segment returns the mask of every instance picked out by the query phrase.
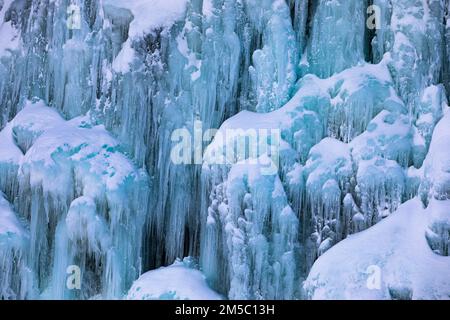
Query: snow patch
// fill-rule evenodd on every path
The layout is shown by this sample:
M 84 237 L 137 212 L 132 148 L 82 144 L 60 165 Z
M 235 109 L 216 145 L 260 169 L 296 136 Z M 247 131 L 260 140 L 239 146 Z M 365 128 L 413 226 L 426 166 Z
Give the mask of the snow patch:
M 208 287 L 204 275 L 199 271 L 189 267 L 186 263 L 178 260 L 173 265 L 148 272 L 142 275 L 133 285 L 126 297 L 127 300 L 221 300 L 224 298 Z
M 131 1 L 125 0 L 105 0 L 103 5 L 109 5 L 130 10 L 134 17 L 134 18 L 130 25 L 129 34 L 129 38 L 134 39 L 142 36 L 146 33 L 150 32 L 155 29 L 158 28 L 170 27 L 178 20 L 182 18 L 185 13 L 187 4 L 187 0 L 135 0 Z
M 425 237 L 425 233 L 430 223 L 430 218 L 436 210 L 445 211 L 447 218 L 450 213 L 450 201 L 440 201 L 434 200 L 427 209 L 423 209 L 421 201 L 417 197 L 402 205 L 397 212 L 373 227 L 361 233 L 351 236 L 334 247 L 316 261 L 305 283 L 304 287 L 309 298 L 318 299 L 448 299 L 450 295 L 450 279 L 447 274 L 450 269 L 450 258 L 437 255 L 431 249 Z

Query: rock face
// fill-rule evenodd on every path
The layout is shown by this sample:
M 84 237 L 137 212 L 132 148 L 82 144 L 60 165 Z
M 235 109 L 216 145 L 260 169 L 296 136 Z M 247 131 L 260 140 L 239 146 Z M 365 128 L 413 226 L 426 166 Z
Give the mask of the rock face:
M 450 88 L 450 2 L 446 0 L 135 0 L 43 0 L 0 0 L 0 299 L 72 299 L 141 297 L 134 282 L 142 273 L 146 297 L 166 297 L 176 290 L 175 298 L 200 298 L 184 287 L 169 288 L 153 286 L 164 274 L 182 274 L 208 294 L 231 299 L 374 298 L 378 299 L 447 298 L 450 278 L 443 270 L 448 267 L 450 178 L 448 93 Z M 379 288 L 372 291 L 366 284 L 375 271 L 382 273 Z M 182 268 L 178 263 L 187 256 L 196 261 Z

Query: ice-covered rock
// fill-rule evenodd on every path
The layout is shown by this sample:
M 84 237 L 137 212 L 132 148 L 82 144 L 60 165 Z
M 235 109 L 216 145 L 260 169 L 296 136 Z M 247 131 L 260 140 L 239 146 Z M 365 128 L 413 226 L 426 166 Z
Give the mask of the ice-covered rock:
M 277 109 L 286 103 L 292 95 L 295 82 L 297 78 L 296 70 L 300 55 L 295 39 L 295 35 L 291 22 L 290 24 L 289 10 L 284 1 L 280 0 L 272 1 L 260 1 L 248 1 L 249 11 L 261 12 L 261 27 L 265 26 L 263 34 L 264 38 L 264 47 L 254 52 L 252 56 L 253 60 L 253 65 L 250 70 L 250 74 L 254 83 L 257 100 L 256 110 L 259 112 L 266 112 Z
M 437 125 L 434 131 L 429 152 L 423 166 L 424 174 L 421 187 L 422 197 L 426 200 L 429 198 L 434 198 L 442 200 L 450 199 L 450 155 L 447 149 L 450 139 L 450 112 L 447 110 L 445 115 Z
M 206 151 L 203 172 L 207 195 L 202 201 L 209 203 L 207 208 L 203 203 L 204 221 L 207 228 L 202 230 L 206 248 L 212 252 L 220 244 L 211 240 L 208 227 L 210 212 L 215 212 L 223 202 L 230 201 L 223 193 L 228 186 L 231 173 L 238 168 L 240 162 L 267 169 L 267 163 L 257 157 L 270 157 L 276 168 L 271 174 L 279 175 L 289 203 L 299 220 L 299 239 L 303 246 L 298 252 L 302 264 L 296 272 L 296 279 L 305 276 L 315 259 L 348 235 L 369 228 L 397 209 L 406 197 L 415 195 L 417 188 L 406 188 L 406 169 L 413 161 L 413 128 L 408 118 L 406 108 L 395 92 L 393 83 L 385 61 L 377 65 L 363 64 L 344 71 L 324 80 L 309 74 L 297 83 L 298 91 L 289 102 L 279 109 L 272 112 L 261 114 L 245 111 L 225 121 Z M 266 137 L 261 137 L 262 131 L 269 135 L 279 129 L 279 139 L 270 138 L 266 148 L 252 147 L 252 143 L 259 140 L 266 141 Z M 205 274 L 214 282 L 218 274 L 212 271 Z M 246 208 L 242 207 L 239 215 L 245 216 Z M 207 271 L 209 261 L 201 260 Z M 244 140 L 245 151 L 238 150 Z M 245 177 L 241 177 L 241 183 L 245 183 Z
M 137 280 L 136 280 L 125 298 L 128 300 L 222 300 L 223 297 L 209 288 L 204 275 L 198 270 L 194 269 L 186 259 L 183 261 L 176 261 L 173 265 L 150 271 L 144 274 Z
M 0 9 L 0 37 L 2 40 L 0 43 L 0 59 L 4 56 L 10 55 L 13 51 L 18 49 L 20 43 L 20 39 L 18 27 L 13 19 L 11 5 L 15 1 L 11 0 L 3 0 L 2 5 Z
M 8 196 L 12 196 L 17 194 L 18 188 L 18 173 L 20 162 L 23 156 L 23 154 L 19 147 L 15 144 L 12 132 L 12 124 L 8 123 L 0 132 L 0 190 L 4 191 Z
M 444 19 L 445 10 L 443 1 L 417 2 L 412 5 L 412 1 L 406 0 L 398 1 L 381 1 L 389 3 L 387 6 L 383 4 L 382 9 L 389 10 L 391 17 L 390 24 L 387 28 L 391 34 L 388 41 L 390 50 L 390 55 L 392 60 L 390 64 L 394 70 L 392 72 L 399 92 L 405 103 L 411 107 L 417 104 L 424 89 L 430 85 L 439 83 L 439 75 L 444 61 L 442 53 L 444 49 L 444 26 L 442 22 Z M 386 29 L 382 27 L 383 33 Z
M 308 160 L 305 165 L 303 173 L 306 181 L 305 187 L 306 193 L 306 201 L 305 205 L 309 214 L 302 218 L 309 223 L 314 234 L 318 236 L 317 243 L 317 254 L 321 255 L 335 243 L 343 238 L 341 234 L 346 232 L 342 225 L 344 221 L 341 209 L 342 200 L 344 195 L 351 191 L 351 180 L 354 175 L 354 170 L 350 150 L 347 144 L 331 138 L 325 138 L 318 144 L 311 149 Z
M 306 49 L 306 53 L 305 62 L 301 64 L 304 73 L 311 73 L 315 74 L 321 78 L 327 78 L 335 74 L 360 63 L 364 62 L 365 46 L 364 40 L 365 34 L 365 22 L 366 18 L 365 13 L 367 6 L 366 1 L 326 0 L 320 0 L 313 4 L 314 15 L 311 26 L 309 43 Z
M 18 279 L 10 286 L 9 297 L 80 298 L 121 298 L 142 271 L 155 269 L 187 256 L 197 257 L 209 284 L 227 298 L 302 298 L 300 288 L 316 258 L 327 255 L 339 241 L 384 221 L 405 202 L 419 195 L 424 205 L 448 199 L 446 140 L 447 136 L 450 44 L 449 0 L 381 0 L 132 0 L 51 0 L 0 0 L 0 188 L 16 213 L 29 229 L 29 247 L 25 255 L 35 291 L 17 291 Z M 440 215 L 426 229 L 427 242 L 437 255 L 448 256 L 448 223 Z M 193 138 L 181 164 L 172 158 L 179 130 Z M 66 290 L 67 265 L 77 265 L 82 273 L 82 290 Z M 393 289 L 393 297 L 408 297 L 415 293 L 402 286 Z
M 232 299 L 292 299 L 296 293 L 296 272 L 297 264 L 295 254 L 298 244 L 297 239 L 299 222 L 297 217 L 289 205 L 280 180 L 277 175 L 264 175 L 261 165 L 254 165 L 243 162 L 235 165 L 229 173 L 228 178 L 224 183 L 215 187 L 211 197 L 212 203 L 207 212 L 205 229 L 203 234 L 202 245 L 201 265 L 209 281 L 213 283 L 216 288 L 223 279 L 229 279 L 229 284 L 223 284 L 219 287 L 228 291 L 227 296 Z M 260 159 L 260 163 L 268 163 L 270 159 Z
M 29 234 L 26 230 L 25 225 L 18 219 L 9 202 L 4 198 L 4 194 L 0 190 L 0 299 L 4 300 L 33 298 L 33 274 L 27 266 L 27 255 L 29 243 Z

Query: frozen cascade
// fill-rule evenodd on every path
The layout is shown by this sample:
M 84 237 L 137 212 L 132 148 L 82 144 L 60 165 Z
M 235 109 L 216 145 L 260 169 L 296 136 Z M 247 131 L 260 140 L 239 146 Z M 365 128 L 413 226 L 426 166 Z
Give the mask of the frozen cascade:
M 202 242 L 201 261 L 206 274 L 214 282 L 217 276 L 222 280 L 213 256 L 233 261 L 233 255 L 226 246 L 227 221 L 219 218 L 224 214 L 221 210 L 231 205 L 228 193 L 230 174 L 242 159 L 231 157 L 227 153 L 251 128 L 272 130 L 277 128 L 281 129 L 280 167 L 279 171 L 289 202 L 299 221 L 299 250 L 295 260 L 299 265 L 295 279 L 300 279 L 306 275 L 316 258 L 350 234 L 370 227 L 397 209 L 404 199 L 418 192 L 406 189 L 407 170 L 412 160 L 413 128 L 408 120 L 407 109 L 396 94 L 386 64 L 382 62 L 377 65 L 357 66 L 327 79 L 319 79 L 313 76 L 307 76 L 298 83 L 298 91 L 291 101 L 280 109 L 267 114 L 254 114 L 243 112 L 224 123 L 214 141 L 207 149 L 203 173 L 206 186 L 203 212 L 206 229 Z M 361 98 L 371 95 L 373 91 L 377 92 L 374 98 L 375 109 L 360 107 L 369 101 Z M 245 202 L 238 200 L 241 220 L 247 220 Z M 357 119 L 352 118 L 355 114 L 348 109 L 373 111 Z M 262 218 L 273 211 L 259 206 L 259 214 Z M 237 274 L 226 269 L 231 285 L 230 293 L 234 291 L 232 278 Z M 248 262 L 246 278 L 251 278 L 253 272 L 252 263 Z M 228 129 L 242 129 L 239 135 L 227 135 Z M 248 157 L 263 156 L 267 150 L 263 149 L 261 153 L 252 154 L 251 149 L 247 153 Z M 337 108 L 347 113 L 339 112 L 340 120 L 331 117 Z M 223 165 L 216 165 L 217 159 L 223 157 Z M 345 130 L 337 127 L 338 123 L 347 126 Z M 245 259 L 252 261 L 251 254 L 247 253 Z M 288 292 L 289 288 L 285 286 L 284 291 Z M 253 295 L 246 293 L 245 298 Z M 264 298 L 277 296 L 265 295 Z
M 261 28 L 265 25 L 265 30 L 263 30 L 264 46 L 253 53 L 253 65 L 250 69 L 250 73 L 255 87 L 254 91 L 257 93 L 257 101 L 256 110 L 259 112 L 268 112 L 277 109 L 283 105 L 288 101 L 292 94 L 293 87 L 297 78 L 296 70 L 299 58 L 299 54 L 294 31 L 291 25 L 288 8 L 283 1 L 248 1 L 251 11 L 258 7 L 262 13 L 258 12 L 260 16 L 261 21 L 257 21 L 257 25 Z
M 107 298 L 121 297 L 140 273 L 142 268 L 141 247 L 143 232 L 142 226 L 145 222 L 148 206 L 145 199 L 137 200 L 140 194 L 148 192 L 149 182 L 146 174 L 136 169 L 121 151 L 119 145 L 105 130 L 103 126 L 93 126 L 85 116 L 64 121 L 54 109 L 47 107 L 41 102 L 33 103 L 27 102 L 25 106 L 3 131 L 2 135 L 10 135 L 10 149 L 23 151 L 18 168 L 18 193 L 14 194 L 14 203 L 20 216 L 28 222 L 30 231 L 27 267 L 37 274 L 32 292 L 24 292 L 31 298 L 34 291 L 48 298 L 75 298 L 66 286 L 67 268 L 72 265 L 80 266 L 83 277 L 90 277 L 76 298 L 87 298 L 99 294 Z
M 444 62 L 445 28 L 443 24 L 445 11 L 445 1 L 434 0 L 430 1 L 416 1 L 402 0 L 398 1 L 382 0 L 375 0 L 374 4 L 381 8 L 381 26 L 376 32 L 376 36 L 372 42 L 375 59 L 380 59 L 385 53 L 389 54 L 391 60 L 390 65 L 397 90 L 408 106 L 415 108 L 425 88 L 431 85 L 439 83 Z
M 229 299 L 279 299 L 331 297 L 332 286 L 321 266 L 340 262 L 334 253 L 353 244 L 362 251 L 371 234 L 387 233 L 399 223 L 410 206 L 415 208 L 413 223 L 427 234 L 423 239 L 405 226 L 405 238 L 426 242 L 436 255 L 448 256 L 448 222 L 445 213 L 448 183 L 446 179 L 450 45 L 449 0 L 378 0 L 368 1 L 344 0 L 0 0 L 0 172 L 1 212 L 15 232 L 0 232 L 0 261 L 18 261 L 12 270 L 8 263 L 0 275 L 0 298 L 122 298 L 143 272 L 165 266 L 140 278 L 148 297 L 171 297 L 170 288 L 154 288 L 147 280 L 167 274 L 186 274 L 208 296 L 217 297 L 205 284 Z M 430 291 L 413 280 L 423 275 L 420 270 L 405 269 L 413 284 L 392 285 L 377 298 L 430 297 Z M 180 164 L 172 162 L 173 133 L 182 128 L 201 141 Z M 269 133 L 265 148 L 240 153 L 235 148 L 253 131 Z M 67 266 L 80 266 L 84 284 L 80 292 L 66 289 Z M 367 254 L 384 259 L 386 250 L 400 250 L 387 239 L 385 244 Z M 213 141 L 202 140 L 203 130 L 220 128 Z M 192 257 L 200 263 L 180 266 L 184 257 Z M 342 268 L 345 275 L 354 276 L 351 263 Z M 193 296 L 182 288 L 175 288 L 184 298 Z M 446 292 L 445 278 L 439 292 Z
M 322 78 L 327 78 L 334 74 L 365 61 L 365 29 L 366 20 L 367 0 L 356 1 L 336 0 L 332 1 L 328 0 L 320 0 L 312 3 L 314 10 L 314 16 L 311 27 L 311 35 L 306 50 L 305 60 L 301 65 L 303 74 L 312 73 Z
M 449 284 L 448 269 L 450 265 L 450 258 L 437 255 L 430 248 L 425 235 L 434 216 L 440 216 L 448 220 L 449 200 L 441 201 L 433 200 L 428 208 L 423 209 L 421 201 L 415 198 L 402 205 L 397 212 L 372 228 L 349 238 L 338 244 L 318 260 L 312 269 L 304 287 L 308 298 L 317 299 L 392 299 L 396 300 L 425 299 L 447 299 L 449 294 Z M 380 282 L 375 278 L 373 285 L 377 290 L 368 285 L 370 277 L 374 275 L 381 275 Z
M 33 275 L 27 267 L 27 248 L 29 241 L 29 235 L 21 221 L 19 221 L 11 206 L 0 191 L 0 299 L 4 300 L 32 298 L 33 279 Z

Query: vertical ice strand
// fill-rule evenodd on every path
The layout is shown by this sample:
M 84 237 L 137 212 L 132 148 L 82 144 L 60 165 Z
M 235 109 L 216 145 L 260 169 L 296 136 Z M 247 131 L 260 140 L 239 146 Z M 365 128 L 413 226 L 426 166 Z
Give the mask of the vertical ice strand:
M 50 298 L 54 299 L 189 298 L 202 297 L 240 299 L 350 298 L 358 294 L 378 298 L 441 298 L 447 293 L 448 280 L 442 271 L 448 265 L 447 168 L 449 64 L 450 59 L 449 0 L 381 0 L 365 1 L 347 0 L 0 0 L 0 279 L 0 299 Z M 387 276 L 383 289 L 376 294 L 364 290 L 365 271 L 375 263 Z M 175 283 L 162 286 L 151 283 L 184 276 L 202 295 L 197 295 Z M 182 164 L 173 160 L 174 148 L 181 144 L 180 130 L 190 136 Z M 67 278 L 81 271 L 81 290 L 68 287 Z M 423 272 L 424 260 L 440 275 L 433 280 Z M 342 278 L 333 278 L 329 268 L 341 263 Z M 342 261 L 340 251 L 353 251 L 348 260 Z M 368 245 L 378 238 L 384 239 L 376 247 Z M 416 256 L 409 243 L 418 243 Z M 395 252 L 398 258 L 391 260 L 387 253 Z M 417 263 L 406 265 L 409 258 Z

